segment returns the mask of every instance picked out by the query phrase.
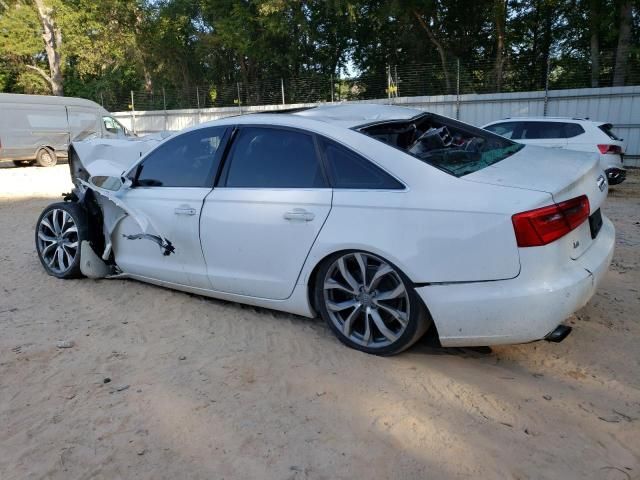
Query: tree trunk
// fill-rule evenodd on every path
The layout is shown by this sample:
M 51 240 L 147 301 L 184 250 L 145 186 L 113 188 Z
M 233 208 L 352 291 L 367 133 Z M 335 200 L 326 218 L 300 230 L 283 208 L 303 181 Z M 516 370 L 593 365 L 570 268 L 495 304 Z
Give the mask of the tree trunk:
M 444 75 L 446 91 L 447 95 L 451 93 L 451 80 L 448 68 L 447 61 L 447 55 L 445 50 L 443 46 L 439 40 L 438 40 L 429 26 L 422 17 L 417 11 L 413 11 L 414 16 L 416 17 L 421 26 L 426 32 L 429 39 L 436 48 L 440 57 Z
M 49 73 L 48 77 L 45 76 L 50 84 L 53 95 L 63 96 L 63 78 L 61 68 L 61 58 L 59 50 L 62 44 L 62 35 L 60 29 L 56 27 L 55 22 L 52 16 L 52 9 L 44 5 L 43 0 L 35 0 L 38 13 L 43 29 L 42 37 L 44 41 L 49 67 Z
M 496 90 L 499 94 L 502 88 L 503 68 L 504 62 L 505 40 L 505 31 L 507 12 L 507 4 L 506 0 L 494 0 L 494 10 L 496 34 L 496 45 L 495 64 L 494 68 L 495 72 L 495 84 Z
M 589 17 L 590 39 L 591 76 L 591 87 L 595 88 L 599 87 L 600 62 L 599 43 L 600 7 L 601 0 L 590 0 L 589 5 Z
M 542 19 L 543 26 L 541 56 L 540 67 L 539 88 L 545 88 L 547 82 L 548 68 L 548 64 L 550 59 L 553 36 L 552 27 L 553 29 L 553 17 L 556 13 L 551 2 L 545 1 L 543 4 L 543 21 Z
M 618 40 L 613 81 L 613 86 L 623 86 L 625 83 L 625 76 L 627 67 L 628 55 L 630 47 L 632 14 L 632 1 L 626 0 L 621 3 L 619 18 L 620 18 Z

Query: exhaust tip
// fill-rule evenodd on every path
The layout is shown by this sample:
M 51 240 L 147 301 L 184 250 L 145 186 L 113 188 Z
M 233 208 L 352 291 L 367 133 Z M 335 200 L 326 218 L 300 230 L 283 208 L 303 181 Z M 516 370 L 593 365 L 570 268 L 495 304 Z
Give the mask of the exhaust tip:
M 551 332 L 545 337 L 545 340 L 556 343 L 562 342 L 572 331 L 572 327 L 564 325 L 559 325 Z

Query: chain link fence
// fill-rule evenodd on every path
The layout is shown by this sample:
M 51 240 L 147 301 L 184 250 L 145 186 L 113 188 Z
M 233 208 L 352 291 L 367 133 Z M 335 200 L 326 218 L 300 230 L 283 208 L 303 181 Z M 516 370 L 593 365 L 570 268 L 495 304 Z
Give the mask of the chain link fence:
M 137 111 L 249 106 L 376 99 L 404 96 L 462 95 L 473 93 L 500 93 L 630 85 L 640 85 L 640 53 L 626 61 L 622 75 L 615 73 L 615 52 L 605 52 L 600 54 L 600 67 L 594 76 L 588 58 L 568 56 L 547 60 L 523 56 L 517 57 L 506 57 L 501 61 L 464 61 L 457 59 L 446 59 L 442 62 L 390 65 L 378 72 L 362 72 L 352 77 L 336 74 L 308 73 L 297 76 L 269 78 L 253 81 L 232 81 L 224 83 L 173 88 L 158 88 L 119 95 L 109 92 L 100 92 L 92 99 L 111 111 Z

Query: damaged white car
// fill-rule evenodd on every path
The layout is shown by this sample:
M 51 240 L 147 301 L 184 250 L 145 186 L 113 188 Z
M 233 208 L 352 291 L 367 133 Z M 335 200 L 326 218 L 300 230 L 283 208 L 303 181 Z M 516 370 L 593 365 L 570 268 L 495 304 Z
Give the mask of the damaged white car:
M 378 105 L 337 105 L 280 114 L 259 114 L 225 119 L 193 127 L 164 140 L 85 142 L 71 146 L 70 167 L 75 188 L 65 201 L 48 206 L 38 220 L 35 237 L 38 254 L 46 272 L 57 277 L 130 278 L 203 295 L 310 316 L 319 313 L 343 343 L 366 352 L 388 356 L 406 349 L 429 330 L 446 346 L 486 345 L 527 342 L 544 338 L 561 341 L 571 330 L 560 323 L 589 300 L 607 269 L 614 251 L 614 226 L 599 210 L 607 195 L 607 182 L 596 155 L 526 146 L 451 119 L 412 109 Z

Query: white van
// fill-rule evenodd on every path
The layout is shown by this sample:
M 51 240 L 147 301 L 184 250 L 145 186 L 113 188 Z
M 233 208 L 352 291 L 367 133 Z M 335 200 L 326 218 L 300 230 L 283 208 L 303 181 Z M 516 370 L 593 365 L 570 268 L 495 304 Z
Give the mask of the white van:
M 89 138 L 110 138 L 134 136 L 102 107 L 96 103 L 85 99 L 66 97 L 0 93 L 0 160 L 11 160 L 17 165 L 29 165 L 37 162 L 40 166 L 54 166 L 59 159 L 65 159 L 70 142 Z

